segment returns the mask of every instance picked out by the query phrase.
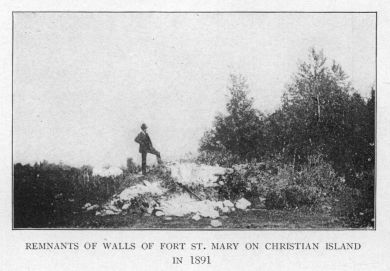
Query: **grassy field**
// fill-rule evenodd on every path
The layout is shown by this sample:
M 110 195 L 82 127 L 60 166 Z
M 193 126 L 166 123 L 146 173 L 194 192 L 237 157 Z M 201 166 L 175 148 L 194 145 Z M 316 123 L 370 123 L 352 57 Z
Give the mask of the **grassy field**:
M 15 185 L 14 228 L 80 228 L 161 229 L 274 229 L 278 230 L 283 229 L 344 229 L 349 228 L 372 229 L 374 224 L 373 213 L 373 208 L 366 207 L 367 203 L 371 203 L 370 198 L 365 199 L 359 190 L 341 190 L 337 193 L 318 200 L 316 204 L 309 204 L 297 206 L 290 204 L 286 206 L 273 206 L 267 205 L 267 200 L 261 205 L 256 199 L 244 196 L 252 202 L 251 209 L 239 210 L 221 215 L 218 219 L 223 225 L 218 228 L 212 228 L 211 219 L 202 217 L 199 221 L 192 220 L 193 213 L 182 217 L 166 216 L 159 217 L 149 214 L 142 208 L 136 204 L 131 208 L 118 214 L 102 216 L 96 214 L 96 209 L 92 211 L 87 211 L 82 208 L 86 203 L 99 205 L 99 211 L 103 204 L 111 201 L 113 195 L 118 194 L 126 188 L 141 183 L 143 179 L 136 174 L 121 175 L 115 178 L 91 177 L 87 183 L 83 180 L 81 170 L 76 168 L 65 168 L 55 165 L 15 165 Z M 270 192 L 274 191 L 272 185 L 278 181 L 279 176 L 265 176 L 257 181 L 258 184 L 271 187 Z M 161 179 L 165 180 L 170 188 L 167 175 L 157 170 L 146 179 L 151 182 Z M 241 178 L 232 174 L 231 179 L 239 183 L 232 182 L 231 190 L 248 184 L 247 178 Z M 295 190 L 296 194 L 290 194 L 288 199 L 293 203 L 301 203 L 306 191 Z M 225 190 L 221 190 L 225 198 Z M 255 176 L 261 176 L 262 171 Z M 359 203 L 366 204 L 361 207 Z M 232 199 L 233 203 L 238 199 Z
M 220 217 L 218 220 L 222 222 L 222 227 L 217 229 L 314 229 L 318 230 L 323 229 L 335 229 L 348 228 L 353 226 L 348 218 L 344 217 L 339 218 L 328 214 L 308 211 L 296 210 L 277 210 L 255 209 L 251 209 L 246 211 L 236 211 Z M 69 224 L 63 225 L 63 227 L 77 228 L 110 228 L 133 229 L 214 229 L 210 224 L 211 218 L 202 218 L 198 221 L 191 219 L 192 214 L 182 217 L 158 217 L 143 213 L 131 213 L 101 217 L 97 216 L 93 213 L 82 213 L 76 214 Z

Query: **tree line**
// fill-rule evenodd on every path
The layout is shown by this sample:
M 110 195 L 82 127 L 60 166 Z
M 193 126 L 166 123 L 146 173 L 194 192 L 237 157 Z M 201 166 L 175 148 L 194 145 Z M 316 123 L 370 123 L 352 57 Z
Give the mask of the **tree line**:
M 311 49 L 307 60 L 300 64 L 297 71 L 293 76 L 293 80 L 287 85 L 281 100 L 281 106 L 271 114 L 265 114 L 254 106 L 245 77 L 238 75 L 230 75 L 231 83 L 228 89 L 230 98 L 226 105 L 227 114 L 218 114 L 214 120 L 213 127 L 205 133 L 200 142 L 199 154 L 199 161 L 212 164 L 228 165 L 273 159 L 292 164 L 298 171 L 300 166 L 308 162 L 310 156 L 319 155 L 333 166 L 337 173 L 351 183 L 356 182 L 356 177 L 360 174 L 367 174 L 373 178 L 375 163 L 375 90 L 372 86 L 370 98 L 364 98 L 354 89 L 342 67 L 334 61 L 329 62 L 322 52 Z

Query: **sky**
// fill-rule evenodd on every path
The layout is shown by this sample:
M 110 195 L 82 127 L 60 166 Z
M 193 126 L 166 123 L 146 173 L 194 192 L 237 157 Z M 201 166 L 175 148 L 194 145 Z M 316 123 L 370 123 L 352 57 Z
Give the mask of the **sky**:
M 329 60 L 334 60 L 342 66 L 356 90 L 366 98 L 375 82 L 375 14 L 340 14 L 210 13 L 162 13 L 15 13 L 14 19 L 13 100 L 13 136 L 14 162 L 31 163 L 44 160 L 78 166 L 86 164 L 94 166 L 117 166 L 126 165 L 126 159 L 131 156 L 137 163 L 141 160 L 137 145 L 134 141 L 142 123 L 146 123 L 155 148 L 161 152 L 163 160 L 176 160 L 189 152 L 196 153 L 203 133 L 211 127 L 216 114 L 225 110 L 230 74 L 241 74 L 247 78 L 251 96 L 255 98 L 255 107 L 268 114 L 280 106 L 281 95 L 297 70 L 298 63 L 307 59 L 310 48 L 322 49 Z M 149 154 L 148 161 L 152 162 L 156 159 Z

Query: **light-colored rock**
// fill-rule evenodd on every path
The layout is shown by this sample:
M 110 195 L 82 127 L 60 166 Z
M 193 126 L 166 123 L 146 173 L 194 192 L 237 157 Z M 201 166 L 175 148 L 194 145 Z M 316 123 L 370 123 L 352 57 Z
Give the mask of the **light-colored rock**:
M 121 209 L 120 209 L 114 205 L 105 205 L 104 208 L 107 209 L 111 210 L 115 213 L 117 213 L 121 212 Z
M 215 210 L 210 210 L 206 213 L 203 212 L 203 213 L 200 214 L 204 217 L 217 218 L 219 217 L 219 212 Z
M 201 219 L 200 215 L 198 213 L 196 214 L 191 218 L 196 221 L 197 221 Z
M 242 198 L 236 202 L 235 207 L 239 209 L 244 210 L 250 206 L 252 204 L 249 201 L 244 198 Z
M 180 217 L 189 214 L 194 213 L 198 213 L 200 216 L 214 218 L 219 217 L 219 213 L 216 209 L 220 205 L 218 202 L 206 200 L 200 201 L 191 197 L 186 193 L 182 194 L 176 194 L 168 198 L 161 200 L 159 208 L 166 214 L 164 215 L 173 216 L 178 216 Z
M 223 213 L 229 213 L 230 212 L 230 208 L 228 207 L 223 207 L 222 210 Z
M 82 208 L 82 209 L 86 209 L 90 207 L 92 205 L 90 203 L 86 203 Z
M 229 200 L 225 200 L 224 202 L 223 200 L 223 205 L 224 207 L 233 208 L 234 206 L 234 204 Z
M 211 220 L 210 224 L 211 224 L 212 227 L 221 227 L 222 226 L 222 222 L 218 220 Z
M 88 206 L 90 207 L 86 208 L 86 211 L 91 211 L 95 210 L 99 208 L 99 205 L 95 204 L 96 205 Z
M 173 163 L 168 165 L 169 170 L 170 168 L 171 175 L 176 181 L 182 184 L 190 186 L 197 185 L 202 185 L 205 187 L 211 187 L 218 186 L 217 181 L 220 175 L 224 175 L 226 172 L 226 168 L 221 167 L 217 166 L 201 165 L 194 163 Z
M 154 210 L 154 208 L 150 207 L 148 209 L 147 207 L 147 212 L 148 214 L 152 214 Z
M 105 215 L 116 215 L 114 214 L 116 213 L 111 210 L 106 210 L 102 213 L 103 217 Z
M 122 210 L 126 210 L 130 208 L 131 204 L 132 203 L 126 203 L 122 206 Z
M 155 215 L 156 215 L 157 217 L 164 216 L 164 212 L 160 211 L 156 211 Z

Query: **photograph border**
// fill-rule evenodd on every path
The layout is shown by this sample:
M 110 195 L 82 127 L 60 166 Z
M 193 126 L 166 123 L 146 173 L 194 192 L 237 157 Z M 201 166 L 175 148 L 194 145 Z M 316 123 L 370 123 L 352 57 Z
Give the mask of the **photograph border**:
M 45 230 L 86 231 L 172 231 L 295 231 L 306 231 L 310 232 L 315 231 L 376 231 L 377 229 L 377 173 L 378 168 L 377 153 L 377 131 L 378 127 L 377 124 L 378 118 L 377 114 L 378 110 L 378 38 L 378 11 L 14 11 L 12 13 L 12 56 L 11 79 L 12 99 L 11 144 L 11 162 L 12 184 L 11 189 L 12 200 L 11 204 L 12 214 L 12 231 L 25 230 Z M 108 13 L 117 14 L 126 13 L 165 13 L 180 14 L 191 13 L 195 14 L 199 13 L 216 14 L 220 13 L 231 14 L 304 14 L 368 14 L 366 13 L 375 14 L 375 161 L 374 184 L 374 226 L 372 229 L 360 228 L 316 228 L 309 229 L 267 228 L 255 228 L 251 229 L 245 228 L 60 228 L 14 228 L 14 162 L 13 153 L 14 120 L 13 116 L 14 110 L 14 14 L 19 14 L 21 13 L 84 13 L 88 14 L 93 13 Z

